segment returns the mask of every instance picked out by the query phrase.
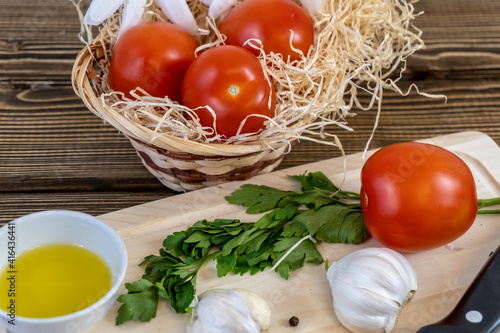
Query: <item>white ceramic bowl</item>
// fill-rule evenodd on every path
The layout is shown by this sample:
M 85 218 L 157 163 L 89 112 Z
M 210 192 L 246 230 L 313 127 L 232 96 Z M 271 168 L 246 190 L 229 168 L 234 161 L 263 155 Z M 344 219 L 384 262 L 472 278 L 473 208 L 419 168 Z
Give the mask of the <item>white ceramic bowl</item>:
M 112 271 L 112 285 L 110 291 L 94 304 L 82 310 L 67 315 L 50 318 L 28 318 L 15 315 L 15 325 L 9 322 L 12 316 L 0 308 L 0 324 L 6 328 L 7 332 L 18 333 L 74 333 L 81 332 L 98 322 L 109 310 L 117 298 L 119 289 L 124 279 L 127 267 L 127 254 L 125 246 L 119 235 L 108 225 L 90 215 L 78 212 L 61 210 L 49 210 L 35 213 L 21 217 L 0 228 L 0 268 L 4 268 L 7 263 L 8 257 L 9 231 L 15 230 L 14 242 L 16 255 L 35 246 L 49 243 L 62 242 L 78 244 L 99 255 L 106 261 Z

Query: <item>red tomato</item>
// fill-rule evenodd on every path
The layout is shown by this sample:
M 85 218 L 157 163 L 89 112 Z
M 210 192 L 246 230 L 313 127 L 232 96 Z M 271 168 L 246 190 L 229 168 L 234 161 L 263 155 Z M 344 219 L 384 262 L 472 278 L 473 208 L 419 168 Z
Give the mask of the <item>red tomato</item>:
M 190 34 L 173 24 L 162 22 L 150 22 L 137 25 L 124 32 L 115 46 L 111 60 L 109 72 L 109 77 L 111 88 L 116 91 L 120 91 L 130 98 L 130 91 L 140 87 L 153 96 L 162 98 L 168 96 L 171 100 L 181 102 L 181 86 L 184 75 L 188 67 L 195 58 L 195 50 L 199 45 Z
M 199 55 L 187 70 L 182 86 L 182 97 L 184 105 L 192 109 L 209 105 L 216 114 L 216 132 L 228 138 L 237 134 L 241 122 L 248 116 L 252 114 L 258 114 L 273 118 L 276 102 L 276 90 L 271 86 L 259 60 L 250 52 L 243 48 L 236 46 L 226 45 L 210 49 Z M 257 132 L 264 127 L 265 118 L 254 116 L 247 118 L 241 133 L 250 133 Z M 194 111 L 199 115 L 201 126 L 214 128 L 214 118 L 207 108 L 201 108 Z
M 474 222 L 477 213 L 478 205 L 475 181 L 469 168 L 458 156 L 440 147 L 422 143 L 406 142 L 387 146 L 374 153 L 365 163 L 361 172 L 361 205 L 366 226 L 371 235 L 383 245 L 401 252 L 413 252 L 427 250 L 445 245 L 455 240 L 466 232 Z
M 290 57 L 290 61 L 300 60 L 300 54 L 292 49 L 290 45 L 291 30 L 293 30 L 293 35 L 292 44 L 294 48 L 301 50 L 306 56 L 314 41 L 314 28 L 313 23 L 307 12 L 300 6 L 290 0 L 245 0 L 230 10 L 218 25 L 218 30 L 223 34 L 227 36 L 226 44 L 243 46 L 246 41 L 253 38 L 258 39 L 262 42 L 263 48 L 266 54 L 272 52 L 282 54 L 285 61 Z M 259 52 L 250 46 L 244 46 L 258 56 Z

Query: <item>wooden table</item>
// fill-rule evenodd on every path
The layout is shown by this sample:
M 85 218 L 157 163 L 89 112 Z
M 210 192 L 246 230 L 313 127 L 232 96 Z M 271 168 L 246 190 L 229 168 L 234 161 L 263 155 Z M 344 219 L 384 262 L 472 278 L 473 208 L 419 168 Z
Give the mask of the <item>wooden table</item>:
M 70 76 L 73 62 L 82 45 L 77 36 L 80 28 L 76 10 L 70 0 L 0 0 L 0 224 L 31 212 L 49 209 L 71 209 L 97 215 L 178 194 L 162 186 L 143 166 L 127 139 L 89 112 L 72 90 Z M 411 56 L 401 85 L 404 89 L 414 82 L 423 92 L 447 95 L 448 101 L 427 98 L 418 94 L 413 90 L 406 96 L 385 92 L 381 119 L 370 148 L 380 147 L 395 142 L 421 139 L 438 135 L 468 130 L 483 131 L 500 144 L 500 2 L 489 0 L 422 0 L 414 6 L 425 13 L 416 19 L 415 24 L 422 30 L 426 48 Z M 355 153 L 364 149 L 372 130 L 376 111 L 358 111 L 358 115 L 348 121 L 354 132 L 347 132 L 331 129 L 337 132 L 347 153 Z M 302 142 L 284 159 L 279 169 L 339 156 L 339 151 L 320 144 Z

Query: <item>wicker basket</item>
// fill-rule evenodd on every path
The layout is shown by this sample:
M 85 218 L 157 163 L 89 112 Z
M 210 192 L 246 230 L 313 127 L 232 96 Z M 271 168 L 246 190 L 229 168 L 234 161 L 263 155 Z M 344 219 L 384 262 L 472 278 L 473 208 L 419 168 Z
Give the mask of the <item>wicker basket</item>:
M 275 117 L 271 136 L 259 135 L 233 143 L 209 143 L 177 136 L 168 131 L 160 133 L 150 126 L 137 125 L 102 98 L 108 92 L 95 81 L 106 82 L 100 72 L 110 59 L 113 39 L 109 33 L 118 30 L 119 14 L 109 21 L 100 34 L 81 50 L 74 64 L 72 75 L 73 88 L 89 110 L 125 135 L 136 150 L 146 168 L 166 186 L 176 191 L 188 191 L 235 180 L 245 180 L 255 175 L 273 170 L 290 150 L 300 137 L 306 139 L 312 135 L 325 136 L 324 125 L 339 125 L 344 129 L 348 129 L 345 119 L 354 115 L 349 111 L 352 105 L 361 105 L 355 96 L 359 88 L 373 93 L 371 104 L 377 103 L 380 111 L 381 90 L 388 89 L 400 91 L 392 80 L 386 81 L 386 77 L 398 68 L 398 64 L 415 51 L 423 47 L 419 31 L 412 31 L 413 6 L 404 2 L 380 0 L 342 0 L 324 2 L 324 15 L 316 20 L 315 27 L 318 39 L 312 55 L 308 55 L 302 67 L 310 70 L 287 70 L 291 66 L 280 65 L 266 67 L 281 90 L 281 109 Z M 190 0 L 188 4 L 199 9 L 205 6 L 198 0 Z M 335 134 L 329 144 L 340 146 Z M 198 22 L 206 21 L 206 13 L 197 17 Z
M 105 52 L 109 45 L 103 45 L 100 39 L 96 38 L 94 42 L 80 52 L 75 62 L 72 75 L 73 87 L 78 96 L 82 99 L 89 110 L 120 131 L 128 138 L 138 154 L 146 168 L 166 186 L 176 191 L 190 191 L 235 180 L 245 180 L 258 174 L 272 171 L 281 161 L 295 143 L 296 139 L 284 140 L 272 143 L 257 141 L 251 144 L 235 145 L 212 143 L 203 143 L 186 140 L 172 136 L 165 135 L 158 137 L 154 131 L 145 127 L 130 126 L 130 121 L 111 107 L 102 102 L 99 93 L 95 91 L 89 77 L 96 74 L 94 68 L 99 61 L 103 61 Z

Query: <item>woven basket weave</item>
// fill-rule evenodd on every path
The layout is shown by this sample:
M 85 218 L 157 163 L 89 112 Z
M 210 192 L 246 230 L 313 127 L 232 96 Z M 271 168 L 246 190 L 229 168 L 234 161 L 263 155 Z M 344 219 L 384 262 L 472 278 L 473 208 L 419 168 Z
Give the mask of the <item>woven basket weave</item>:
M 94 68 L 99 61 L 104 61 L 104 54 L 109 45 L 103 45 L 100 39 L 96 38 L 94 42 L 81 50 L 74 64 L 72 75 L 73 88 L 89 110 L 124 134 L 128 138 L 138 154 L 146 168 L 166 186 L 176 191 L 190 191 L 235 180 L 245 180 L 258 174 L 272 171 L 282 160 L 294 144 L 296 140 L 283 140 L 273 143 L 258 141 L 242 145 L 233 145 L 213 143 L 201 143 L 166 135 L 157 136 L 150 128 L 135 126 L 130 126 L 130 121 L 101 100 L 99 93 L 95 91 L 90 78 L 97 74 Z

